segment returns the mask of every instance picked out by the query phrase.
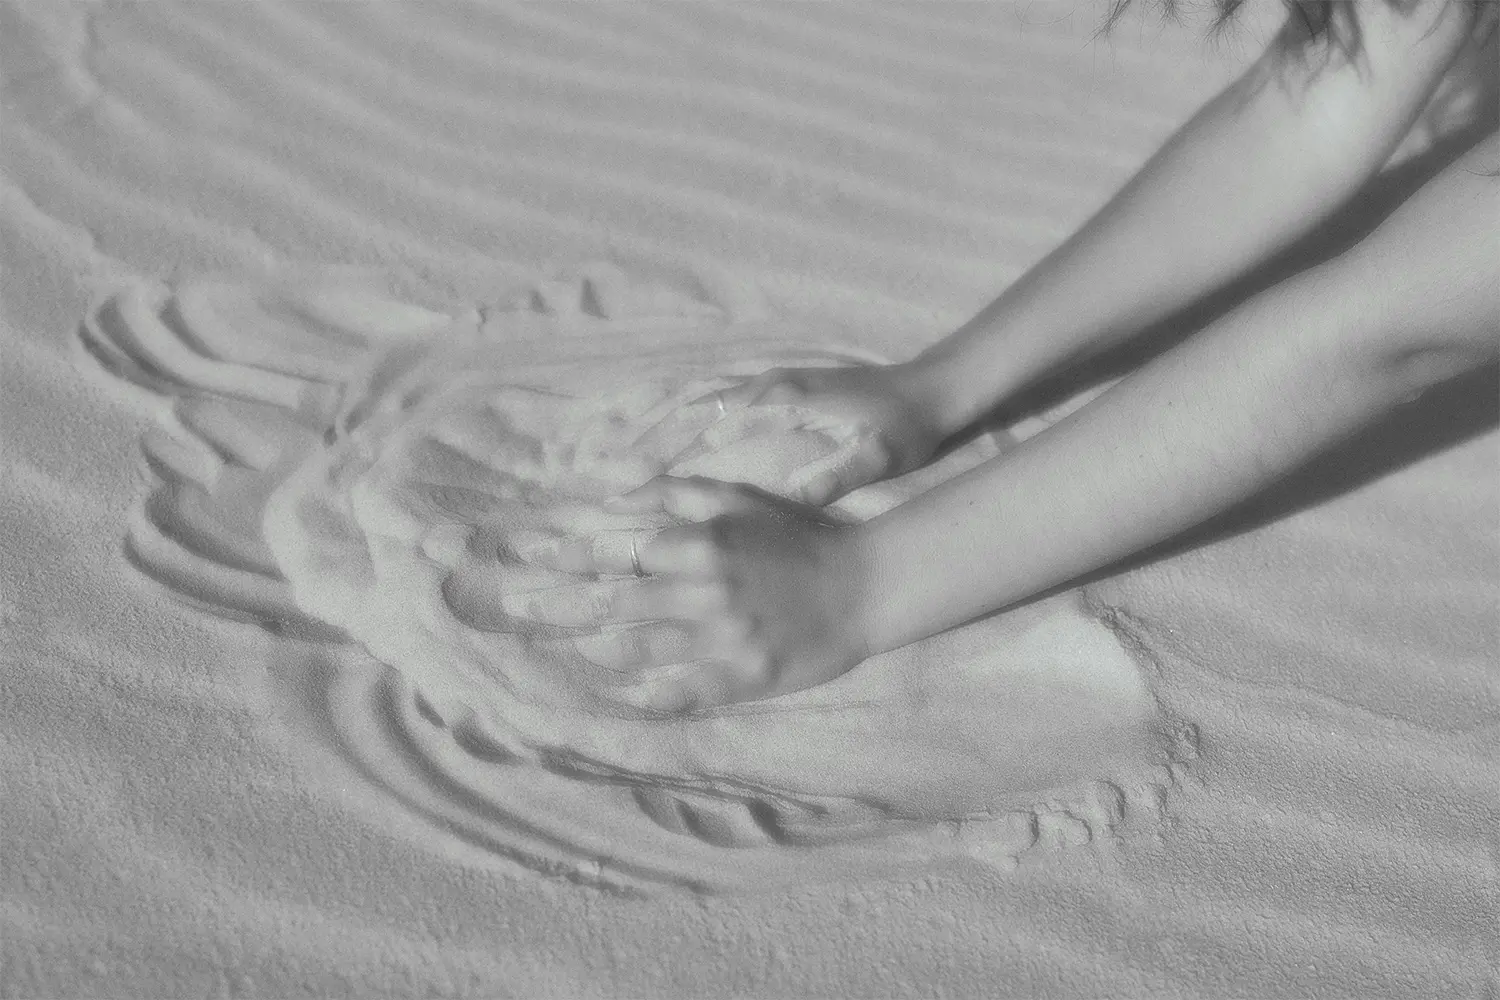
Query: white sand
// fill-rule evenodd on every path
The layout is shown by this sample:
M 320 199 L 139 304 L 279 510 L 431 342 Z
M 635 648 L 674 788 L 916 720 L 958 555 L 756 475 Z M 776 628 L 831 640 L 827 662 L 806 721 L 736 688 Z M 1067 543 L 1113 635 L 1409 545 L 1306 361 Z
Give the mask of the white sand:
M 1123 27 L 1107 46 L 1088 42 L 1098 11 L 1043 4 L 784 5 L 84 4 L 0 3 L 3 428 L 3 620 L 0 995 L 904 995 L 1477 996 L 1497 991 L 1496 872 L 1500 526 L 1493 383 L 1470 379 L 1465 398 L 1423 402 L 1266 499 L 1235 532 L 1065 596 L 1070 606 L 993 626 L 1017 649 L 1037 622 L 1067 622 L 1007 679 L 1049 718 L 1070 679 L 1130 719 L 1140 663 L 1164 719 L 1196 726 L 1172 749 L 1192 767 L 1139 775 L 1120 823 L 1107 788 L 1040 772 L 1080 743 L 1065 731 L 999 732 L 981 747 L 1002 770 L 929 781 L 938 794 L 1013 793 L 1017 773 L 1078 791 L 1006 816 L 992 838 L 950 825 L 902 843 L 900 873 L 849 863 L 852 842 L 732 848 L 743 814 L 708 810 L 683 834 L 651 795 L 610 813 L 595 782 L 523 783 L 503 800 L 479 744 L 435 736 L 411 689 L 339 645 L 286 590 L 256 535 L 261 486 L 283 480 L 278 416 L 261 407 L 177 398 L 184 384 L 231 392 L 247 383 L 153 351 L 147 318 L 89 313 L 102 294 L 137 289 L 149 319 L 163 279 L 180 292 L 208 272 L 238 276 L 211 296 L 176 300 L 198 353 L 266 367 L 307 344 L 305 317 L 278 329 L 242 289 L 342 268 L 347 283 L 425 306 L 360 314 L 364 334 L 423 342 L 455 315 L 513 332 L 500 305 L 544 306 L 514 343 L 534 363 L 576 376 L 600 349 L 557 336 L 558 313 L 658 314 L 667 302 L 709 304 L 735 323 L 686 307 L 694 366 L 851 351 L 903 357 L 943 333 L 1081 221 L 1256 45 L 1217 58 L 1190 32 Z M 287 410 L 336 405 L 302 390 L 348 369 L 348 340 L 259 385 Z M 683 360 L 662 325 L 636 324 L 601 373 Z M 687 896 L 670 884 L 781 865 L 793 875 L 761 893 Z M 636 884 L 607 863 L 626 844 L 661 861 L 648 896 L 622 896 L 594 885 Z M 211 606 L 298 624 L 285 636 L 183 604 L 142 580 L 152 571 Z M 824 794 L 884 766 L 853 755 L 793 792 Z M 145 437 L 152 481 L 214 484 L 153 508 L 135 467 Z M 593 282 L 590 306 L 570 279 L 603 259 L 634 276 Z M 791 343 L 748 351 L 743 323 Z M 939 746 L 913 770 L 913 790 L 951 749 Z M 676 778 L 704 771 L 696 749 L 674 762 Z M 1104 637 L 1094 656 L 1068 656 L 1068 642 Z M 997 643 L 983 636 L 967 662 L 992 663 Z M 361 307 L 358 298 L 322 302 L 335 320 Z M 649 282 L 671 291 L 644 304 L 630 298 Z M 546 820 L 522 843 L 517 817 Z
M 142 442 L 153 481 L 125 544 L 133 565 L 198 608 L 322 640 L 320 654 L 345 660 L 325 721 L 352 760 L 383 775 L 372 796 L 420 798 L 449 825 L 485 839 L 501 857 L 611 888 L 756 890 L 931 868 L 950 855 L 1015 868 L 1019 855 L 1102 840 L 1158 822 L 1184 752 L 1123 643 L 1068 593 L 872 658 L 835 682 L 781 697 L 673 718 L 632 703 L 632 630 L 600 627 L 600 603 L 632 586 L 630 544 L 672 523 L 671 517 L 609 514 L 599 504 L 663 473 L 740 481 L 791 499 L 805 482 L 852 459 L 863 445 L 861 431 L 792 404 L 721 411 L 705 397 L 737 372 L 850 362 L 849 354 L 786 346 L 791 322 L 737 320 L 727 307 L 638 286 L 597 266 L 584 282 L 527 297 L 528 305 L 452 319 L 357 288 L 315 280 L 189 282 L 169 293 L 132 284 L 89 309 L 82 341 L 110 373 L 173 398 L 173 417 Z M 829 508 L 832 517 L 864 521 L 1003 450 L 987 433 L 913 475 L 855 492 Z M 581 541 L 616 571 L 593 581 L 550 567 L 531 550 Z

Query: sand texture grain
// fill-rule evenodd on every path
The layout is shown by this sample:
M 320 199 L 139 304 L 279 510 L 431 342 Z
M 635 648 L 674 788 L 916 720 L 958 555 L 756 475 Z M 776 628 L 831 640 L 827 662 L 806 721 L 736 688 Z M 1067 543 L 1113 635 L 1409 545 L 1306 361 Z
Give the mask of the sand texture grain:
M 1254 52 L 1266 26 L 1253 20 L 1216 52 L 1191 30 L 1129 20 L 1099 43 L 1095 7 L 1044 3 L 137 3 L 0 1 L 0 930 L 0 995 L 886 996 L 898 995 L 1494 997 L 1497 981 L 1500 497 L 1493 371 L 1415 404 L 1188 543 L 1042 604 L 958 631 L 823 691 L 648 733 L 587 658 L 540 670 L 593 606 L 527 575 L 516 533 L 640 527 L 600 519 L 600 496 L 691 460 L 791 489 L 810 464 L 838 460 L 845 429 L 808 426 L 796 412 L 692 446 L 714 421 L 690 402 L 729 375 L 773 364 L 905 358 L 959 323 L 1075 227 Z M 1007 445 L 998 430 L 927 476 L 847 501 L 860 517 Z

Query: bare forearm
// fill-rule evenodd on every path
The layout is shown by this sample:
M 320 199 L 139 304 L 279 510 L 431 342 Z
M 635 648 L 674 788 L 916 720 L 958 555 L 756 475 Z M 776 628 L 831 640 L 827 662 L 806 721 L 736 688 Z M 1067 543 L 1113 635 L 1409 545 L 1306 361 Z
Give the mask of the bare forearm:
M 1367 19 L 1359 60 L 1302 61 L 1292 27 L 1245 76 L 1200 110 L 1090 222 L 961 329 L 923 354 L 910 366 L 917 389 L 930 397 L 946 430 L 956 430 L 1023 387 L 1126 338 L 1232 281 L 1311 230 L 1362 186 L 1401 140 L 1465 38 L 1470 15 L 1460 4 L 1433 7 L 1408 13 L 1378 12 Z
M 1498 183 L 1474 172 L 1474 162 L 1458 164 L 1421 194 L 1356 252 L 1282 283 L 1130 377 L 1073 416 L 998 459 L 862 526 L 859 544 L 869 583 L 867 621 L 873 652 L 900 645 L 1055 586 L 1168 538 L 1254 494 L 1311 456 L 1429 385 L 1495 354 L 1500 312 L 1500 271 L 1491 229 Z
M 872 650 L 893 648 L 1030 596 L 1124 557 L 1196 523 L 1262 487 L 1325 441 L 1361 423 L 1384 403 L 1377 386 L 1366 380 L 1333 376 L 1344 317 L 1317 305 L 1310 275 L 1242 307 L 1212 329 L 1139 371 L 1060 424 L 1020 445 L 1016 450 L 863 525 L 871 597 L 882 611 L 870 614 Z M 1321 412 L 1313 414 L 1295 401 L 1318 400 Z M 926 581 L 927 587 L 901 586 L 902 577 Z M 1304 428 L 1316 421 L 1321 433 L 1310 436 Z

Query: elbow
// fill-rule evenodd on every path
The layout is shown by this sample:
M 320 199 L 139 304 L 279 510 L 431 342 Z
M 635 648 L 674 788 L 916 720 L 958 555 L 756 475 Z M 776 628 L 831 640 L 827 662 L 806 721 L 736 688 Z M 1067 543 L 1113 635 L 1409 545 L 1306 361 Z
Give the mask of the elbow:
M 1494 209 L 1500 201 L 1500 177 L 1494 170 L 1500 158 L 1500 136 L 1490 136 L 1432 180 L 1355 249 L 1331 263 L 1338 276 L 1335 286 L 1358 317 L 1346 332 L 1362 359 L 1409 397 L 1465 371 L 1500 359 L 1500 246 L 1493 227 Z
M 1381 372 L 1394 400 L 1400 402 L 1414 400 L 1433 388 L 1476 369 L 1500 359 L 1500 350 L 1486 350 L 1468 345 L 1456 345 L 1448 347 L 1420 347 L 1388 355 L 1381 360 Z
M 1419 273 L 1389 289 L 1392 299 L 1381 294 L 1379 301 L 1392 304 L 1371 317 L 1368 326 L 1354 334 L 1366 366 L 1401 401 L 1417 397 L 1426 390 L 1479 367 L 1500 360 L 1500 274 L 1493 245 L 1487 245 L 1483 261 L 1461 252 L 1441 264 L 1441 282 L 1422 281 Z

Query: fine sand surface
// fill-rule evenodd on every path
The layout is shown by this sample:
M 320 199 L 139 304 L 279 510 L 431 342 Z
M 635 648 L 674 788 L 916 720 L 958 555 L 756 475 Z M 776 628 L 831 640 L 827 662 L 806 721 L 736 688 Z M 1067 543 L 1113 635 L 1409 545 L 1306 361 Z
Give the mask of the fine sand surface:
M 640 528 L 599 515 L 596 500 L 664 468 L 748 477 L 785 492 L 846 451 L 850 432 L 786 410 L 747 426 L 690 403 L 728 376 L 768 365 L 905 357 L 949 330 L 1068 233 L 1256 49 L 1263 18 L 1214 49 L 1190 30 L 1129 22 L 1096 43 L 1097 7 L 1057 3 L 843 4 L 0 3 L 0 429 L 0 636 L 0 995 L 828 995 L 1497 996 L 1500 498 L 1493 371 L 1414 404 L 1242 511 L 1137 566 L 872 662 L 827 689 L 670 724 L 633 710 L 607 665 L 621 647 L 589 629 L 590 600 L 527 564 L 527 536 Z M 978 438 L 923 476 L 849 497 L 840 514 L 861 518 L 1043 426 L 1056 409 Z

